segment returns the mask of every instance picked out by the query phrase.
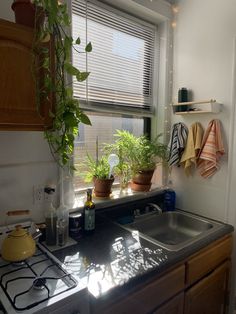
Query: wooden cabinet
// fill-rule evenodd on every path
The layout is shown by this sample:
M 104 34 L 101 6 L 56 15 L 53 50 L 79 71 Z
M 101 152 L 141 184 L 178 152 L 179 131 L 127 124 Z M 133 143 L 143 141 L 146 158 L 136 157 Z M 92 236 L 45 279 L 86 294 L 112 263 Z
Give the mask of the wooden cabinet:
M 181 293 L 172 299 L 155 311 L 154 310 L 153 314 L 183 314 L 184 298 L 184 293 Z
M 121 296 L 115 300 L 110 300 L 101 305 L 96 304 L 92 310 L 92 314 L 128 314 L 132 313 L 139 314 L 146 314 L 150 313 L 155 314 L 226 314 L 228 301 L 229 289 L 230 260 L 232 249 L 232 236 L 229 235 L 213 243 L 192 256 L 183 261 L 180 265 L 159 277 L 140 287 L 137 287 L 135 291 Z
M 191 258 L 187 260 L 186 265 L 186 285 L 191 285 L 192 284 L 214 269 L 227 258 L 230 258 L 233 243 L 232 237 L 228 237 L 222 241 L 219 241 L 215 244 L 206 248 Z
M 184 265 L 181 265 L 167 274 L 153 281 L 146 285 L 142 288 L 135 292 L 130 294 L 119 302 L 112 304 L 104 309 L 100 309 L 98 313 L 109 314 L 128 314 L 132 313 L 139 314 L 149 313 L 155 309 L 158 305 L 164 302 L 169 299 L 180 291 L 184 289 L 185 271 Z
M 225 262 L 211 273 L 188 290 L 185 295 L 185 299 L 184 314 L 222 314 L 226 313 L 226 308 L 228 280 L 230 266 L 230 262 Z
M 0 130 L 43 130 L 51 125 L 52 122 L 49 116 L 49 110 L 52 110 L 52 99 L 51 94 L 49 101 L 40 104 L 40 108 L 37 109 L 35 98 L 35 84 L 32 72 L 32 45 L 34 33 L 32 29 L 18 24 L 9 22 L 4 20 L 0 20 L 0 104 Z M 52 50 L 52 43 L 48 43 L 48 47 Z M 37 62 L 41 62 L 40 57 L 36 56 Z

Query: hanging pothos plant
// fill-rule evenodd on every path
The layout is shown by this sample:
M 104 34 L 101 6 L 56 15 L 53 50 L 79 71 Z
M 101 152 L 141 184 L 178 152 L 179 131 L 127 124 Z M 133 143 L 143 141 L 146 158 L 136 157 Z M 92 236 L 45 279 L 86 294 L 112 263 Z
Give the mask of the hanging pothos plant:
M 69 164 L 73 153 L 74 145 L 74 140 L 78 133 L 79 122 L 89 125 L 92 125 L 86 114 L 80 109 L 78 99 L 73 98 L 72 88 L 68 82 L 68 75 L 81 82 L 87 79 L 89 72 L 82 72 L 71 64 L 71 52 L 73 48 L 79 53 L 85 53 L 93 51 L 90 41 L 86 46 L 84 51 L 79 51 L 77 46 L 81 44 L 79 36 L 75 41 L 69 34 L 71 23 L 67 10 L 66 4 L 62 4 L 57 0 L 33 0 L 36 8 L 35 37 L 33 47 L 33 54 L 43 56 L 43 61 L 40 67 L 44 73 L 43 85 L 37 77 L 38 69 L 39 66 L 35 57 L 33 67 L 35 73 L 37 105 L 39 109 L 41 100 L 53 93 L 55 101 L 55 109 L 49 113 L 53 120 L 53 124 L 51 129 L 45 131 L 45 136 L 49 144 L 52 153 L 56 161 L 62 166 Z M 52 55 L 48 46 L 41 43 L 52 40 L 54 48 Z M 51 74 L 50 66 L 51 58 L 54 58 L 55 70 Z

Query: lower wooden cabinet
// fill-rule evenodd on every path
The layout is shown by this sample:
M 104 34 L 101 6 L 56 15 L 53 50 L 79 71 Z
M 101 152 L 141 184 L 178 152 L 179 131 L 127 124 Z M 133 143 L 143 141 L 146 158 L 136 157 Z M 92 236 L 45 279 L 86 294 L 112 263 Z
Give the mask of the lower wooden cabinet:
M 150 313 L 160 304 L 164 302 L 169 299 L 180 291 L 184 289 L 185 273 L 185 269 L 184 265 L 180 265 L 180 266 L 151 282 L 140 289 L 139 290 L 129 294 L 129 295 L 118 302 L 112 303 L 104 308 L 96 308 L 95 313 L 110 314 L 128 314 L 132 313 L 139 314 Z
M 228 280 L 230 268 L 230 262 L 225 262 L 211 273 L 188 290 L 185 294 L 185 299 L 184 314 L 222 314 L 226 313 L 228 285 Z
M 138 286 L 134 292 L 121 296 L 115 300 L 110 300 L 104 304 L 96 304 L 92 311 L 92 314 L 186 314 L 227 314 L 228 307 L 229 285 L 229 277 L 231 265 L 232 235 L 223 238 L 210 245 L 187 259 L 180 265 L 159 277 L 138 288 Z
M 181 293 L 175 297 L 162 306 L 160 308 L 153 312 L 153 314 L 183 314 L 184 302 L 184 293 Z

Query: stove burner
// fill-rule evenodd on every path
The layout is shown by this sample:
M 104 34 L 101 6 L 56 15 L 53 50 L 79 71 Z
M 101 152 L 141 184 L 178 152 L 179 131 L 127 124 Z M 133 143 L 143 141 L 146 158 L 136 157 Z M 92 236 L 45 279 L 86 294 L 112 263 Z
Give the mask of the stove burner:
M 18 262 L 12 262 L 11 265 L 15 267 L 19 267 L 25 265 L 25 261 L 20 261 Z
M 46 279 L 44 278 L 36 278 L 33 282 L 33 288 L 36 290 L 41 290 L 45 289 Z
M 16 312 L 21 311 L 22 314 L 36 306 L 40 304 L 44 304 L 48 300 L 57 296 L 61 295 L 65 292 L 70 290 L 76 287 L 77 281 L 68 273 L 65 270 L 57 261 L 38 245 L 37 246 L 37 253 L 28 260 L 21 261 L 20 263 L 14 263 L 5 262 L 0 258 L 0 287 Z

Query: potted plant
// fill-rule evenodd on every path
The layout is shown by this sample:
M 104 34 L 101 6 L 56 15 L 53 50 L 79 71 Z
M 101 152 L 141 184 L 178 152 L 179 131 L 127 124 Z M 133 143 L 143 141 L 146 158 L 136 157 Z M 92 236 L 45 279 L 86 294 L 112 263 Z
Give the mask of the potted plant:
M 14 0 L 11 7 L 14 12 L 15 16 L 15 19 L 16 23 L 22 24 L 26 26 L 31 27 L 33 28 L 35 24 L 35 6 L 31 0 Z
M 86 44 L 85 49 L 81 51 L 79 47 L 81 42 L 79 37 L 74 40 L 70 35 L 70 28 L 71 22 L 67 10 L 67 6 L 59 1 L 55 0 L 50 1 L 46 0 L 33 0 L 36 10 L 36 22 L 43 11 L 45 16 L 45 21 L 39 25 L 35 25 L 35 36 L 32 49 L 33 61 L 32 67 L 34 74 L 36 90 L 36 101 L 39 113 L 41 112 L 40 107 L 43 101 L 49 99 L 51 95 L 54 101 L 54 109 L 48 113 L 53 119 L 53 123 L 51 129 L 45 129 L 45 137 L 49 144 L 51 152 L 54 158 L 60 166 L 70 165 L 74 147 L 74 138 L 78 135 L 79 123 L 91 125 L 90 120 L 80 107 L 78 99 L 74 99 L 71 87 L 72 82 L 68 82 L 68 75 L 80 82 L 86 80 L 90 72 L 82 72 L 71 64 L 71 50 L 74 49 L 79 53 L 86 53 L 92 51 L 92 46 L 90 42 Z M 51 39 L 50 44 L 53 48 L 53 53 L 49 46 L 41 43 L 46 41 L 45 38 Z M 35 56 L 42 56 L 43 62 L 39 63 Z M 38 74 L 43 72 L 43 76 Z
M 114 181 L 114 176 L 109 177 L 110 171 L 110 166 L 108 162 L 108 157 L 105 155 L 100 158 L 101 159 L 95 160 L 88 154 L 84 165 L 86 168 L 85 174 L 84 172 L 83 175 L 85 182 L 93 182 L 94 184 L 94 193 L 96 197 L 104 197 L 102 198 L 110 197 L 111 192 L 111 188 Z
M 122 130 L 117 130 L 114 136 L 116 139 L 114 143 L 110 144 L 105 144 L 103 150 L 107 153 L 109 154 L 114 153 L 119 157 L 119 162 L 117 166 L 115 168 L 115 172 L 118 177 L 119 177 L 121 190 L 125 190 L 128 186 L 129 182 L 131 178 L 131 174 L 130 159 L 133 152 L 134 145 L 135 139 L 132 134 L 126 131 Z
M 116 139 L 114 143 L 109 145 L 105 148 L 115 152 L 119 157 L 122 162 L 119 169 L 126 169 L 127 176 L 131 179 L 130 185 L 132 190 L 137 191 L 148 191 L 151 186 L 151 180 L 157 163 L 161 161 L 165 161 L 167 156 L 167 146 L 160 142 L 161 133 L 153 140 L 148 139 L 146 136 L 141 136 L 137 137 L 129 132 L 124 130 L 120 131 L 118 130 L 115 135 Z
M 151 180 L 156 167 L 156 164 L 163 161 L 166 161 L 167 157 L 167 145 L 160 142 L 160 138 L 163 134 L 159 134 L 155 139 L 151 140 L 145 136 L 141 136 L 137 139 L 135 149 L 135 154 L 132 154 L 131 166 L 132 176 L 131 186 L 132 190 L 137 191 L 149 191 L 151 184 Z

